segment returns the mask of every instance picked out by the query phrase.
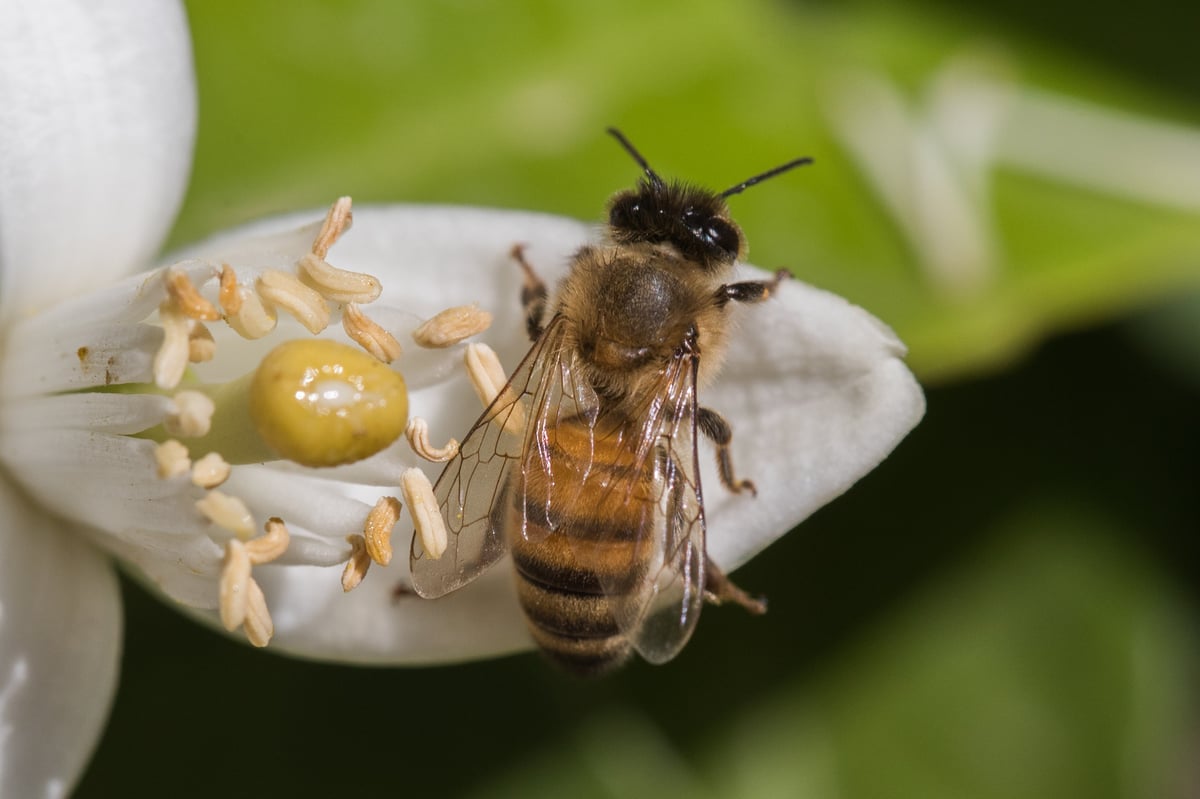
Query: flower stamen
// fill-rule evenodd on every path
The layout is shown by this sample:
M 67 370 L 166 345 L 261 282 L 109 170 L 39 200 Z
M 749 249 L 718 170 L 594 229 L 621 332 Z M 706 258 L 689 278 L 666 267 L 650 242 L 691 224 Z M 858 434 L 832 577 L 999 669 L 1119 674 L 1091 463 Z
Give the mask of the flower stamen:
M 245 504 L 240 498 L 226 494 L 217 490 L 211 490 L 195 503 L 195 509 L 215 525 L 233 534 L 239 539 L 244 541 L 250 538 L 254 531 L 253 517 Z
M 342 327 L 350 338 L 372 356 L 385 363 L 391 363 L 402 355 L 401 345 L 393 335 L 364 314 L 356 303 L 350 303 L 345 306 L 342 313 Z
M 162 479 L 167 479 L 188 473 L 192 466 L 187 447 L 177 440 L 170 439 L 158 445 L 155 449 L 155 457 L 157 468 L 157 476 Z
M 199 391 L 185 390 L 176 393 L 172 398 L 172 408 L 162 422 L 163 427 L 169 435 L 190 438 L 205 436 L 210 431 L 215 405 L 212 399 Z
M 341 583 L 344 592 L 348 593 L 356 588 L 366 576 L 372 561 L 367 551 L 366 543 L 363 535 L 355 534 L 346 537 L 351 546 L 351 553 L 347 561 L 341 577 Z
M 440 312 L 417 328 L 412 334 L 414 341 L 420 346 L 426 348 L 446 348 L 487 330 L 494 319 L 491 313 L 481 309 L 476 304 L 448 308 Z
M 218 297 L 220 305 L 226 317 L 235 317 L 239 314 L 243 301 L 243 297 L 239 287 L 235 270 L 228 264 L 223 264 L 220 272 Z
M 201 295 L 198 289 L 186 273 L 177 269 L 168 269 L 164 280 L 169 303 L 190 319 L 209 321 L 216 321 L 221 319 L 221 313 L 211 302 Z
M 486 344 L 474 343 L 467 346 L 465 354 L 465 364 L 471 383 L 484 408 L 494 408 L 488 419 L 494 418 L 502 413 L 507 413 L 502 429 L 517 436 L 524 428 L 525 422 L 524 406 L 507 386 L 508 378 L 494 350 Z M 505 396 L 500 399 L 501 391 Z
M 217 452 L 210 452 L 195 462 L 191 469 L 191 480 L 195 485 L 207 489 L 215 488 L 227 480 L 231 472 L 231 465 Z
M 155 384 L 161 389 L 171 389 L 178 385 L 187 367 L 190 357 L 189 319 L 172 301 L 164 301 L 159 308 L 159 320 L 164 332 L 164 337 L 161 345 L 155 354 L 152 367 Z
M 312 334 L 320 333 L 328 326 L 330 319 L 330 310 L 320 293 L 306 285 L 294 275 L 273 269 L 264 271 L 257 281 L 257 290 L 261 299 L 288 312 Z
M 351 227 L 353 221 L 351 197 L 343 196 L 334 201 L 327 214 L 320 230 L 312 245 L 312 253 L 323 260 L 332 246 L 339 239 L 341 235 Z
M 399 518 L 401 507 L 400 500 L 391 496 L 384 496 L 379 499 L 369 513 L 364 524 L 363 533 L 366 549 L 372 561 L 386 567 L 390 563 L 393 553 L 391 542 L 392 531 Z
M 284 521 L 278 517 L 271 517 L 265 524 L 265 533 L 245 543 L 245 548 L 252 565 L 261 565 L 276 560 L 286 552 L 290 543 L 290 534 Z
M 216 344 L 211 332 L 202 322 L 194 319 L 188 319 L 188 361 L 192 363 L 210 362 L 214 357 L 216 352 Z
M 401 480 L 401 490 L 408 507 L 424 552 L 432 559 L 439 559 L 448 546 L 448 533 L 429 479 L 421 469 L 409 468 L 403 474 Z
M 329 301 L 337 303 L 369 303 L 377 299 L 383 289 L 379 280 L 372 275 L 344 270 L 333 266 L 315 254 L 304 255 L 297 263 L 303 282 Z
M 458 454 L 459 442 L 452 437 L 443 447 L 435 447 L 430 443 L 428 422 L 420 417 L 413 417 L 406 428 L 405 435 L 411 449 L 419 456 L 425 460 L 432 462 L 446 462 Z

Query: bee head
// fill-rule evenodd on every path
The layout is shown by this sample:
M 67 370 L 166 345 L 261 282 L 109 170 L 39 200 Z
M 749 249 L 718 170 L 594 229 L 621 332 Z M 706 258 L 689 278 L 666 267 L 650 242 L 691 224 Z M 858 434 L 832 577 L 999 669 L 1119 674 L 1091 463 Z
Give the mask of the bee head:
M 685 257 L 708 269 L 732 264 L 745 250 L 745 240 L 738 226 L 730 218 L 725 198 L 740 193 L 750 186 L 800 165 L 811 163 L 809 158 L 797 159 L 746 180 L 720 193 L 676 182 L 668 183 L 663 180 L 625 137 L 615 128 L 607 129 L 643 169 L 644 176 L 635 189 L 617 194 L 609 204 L 610 235 L 619 243 L 669 243 Z
M 675 247 L 683 257 L 709 268 L 731 264 L 744 252 L 744 239 L 740 230 L 730 217 L 725 203 L 721 197 L 710 191 L 677 183 L 668 184 L 647 179 L 640 182 L 636 189 L 619 193 L 610 203 L 609 212 L 610 235 L 619 243 L 666 243 Z

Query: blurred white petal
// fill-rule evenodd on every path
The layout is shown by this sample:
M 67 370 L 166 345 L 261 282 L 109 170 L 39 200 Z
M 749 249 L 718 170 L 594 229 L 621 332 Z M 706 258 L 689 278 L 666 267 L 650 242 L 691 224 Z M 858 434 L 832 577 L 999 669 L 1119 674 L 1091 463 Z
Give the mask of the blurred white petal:
M 190 168 L 195 122 L 195 102 L 190 43 L 182 6 L 161 0 L 126 0 L 116 3 L 95 3 L 84 0 L 7 0 L 0 4 L 0 192 L 0 311 L 7 315 L 38 310 L 68 292 L 86 290 L 144 267 L 158 250 L 179 205 Z
M 116 684 L 121 638 L 121 610 L 117 581 L 109 561 L 83 537 L 30 503 L 5 481 L 0 481 L 0 797 L 66 797 L 86 763 L 105 721 Z

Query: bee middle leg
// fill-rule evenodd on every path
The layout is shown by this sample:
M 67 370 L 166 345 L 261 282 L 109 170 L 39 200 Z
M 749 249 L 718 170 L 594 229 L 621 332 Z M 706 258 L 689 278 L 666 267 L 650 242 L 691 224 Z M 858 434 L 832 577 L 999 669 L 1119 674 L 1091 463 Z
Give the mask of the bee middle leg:
M 727 421 L 712 409 L 701 407 L 697 414 L 697 424 L 701 431 L 713 442 L 717 449 L 717 458 L 720 480 L 727 489 L 734 493 L 749 491 L 752 496 L 758 495 L 753 481 L 735 478 L 732 462 L 731 449 L 732 431 Z
M 532 341 L 536 341 L 540 336 L 543 330 L 542 320 L 547 302 L 548 291 L 545 282 L 540 278 L 524 256 L 525 244 L 515 244 L 510 253 L 512 258 L 517 261 L 524 274 L 524 281 L 521 292 L 520 299 L 525 312 L 527 331 Z
M 729 603 L 739 605 L 753 615 L 764 615 L 767 610 L 767 603 L 765 597 L 753 597 L 738 586 L 713 563 L 711 559 L 707 559 L 705 566 L 705 598 L 709 603 L 718 605 Z

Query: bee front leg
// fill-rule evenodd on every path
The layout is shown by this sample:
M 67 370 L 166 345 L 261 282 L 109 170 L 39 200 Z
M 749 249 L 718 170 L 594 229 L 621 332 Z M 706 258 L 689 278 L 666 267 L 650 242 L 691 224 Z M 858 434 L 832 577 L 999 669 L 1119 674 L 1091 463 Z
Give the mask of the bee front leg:
M 753 615 L 764 615 L 768 607 L 765 597 L 753 597 L 734 583 L 709 558 L 706 562 L 705 587 L 705 598 L 709 603 L 718 605 L 728 603 L 739 605 Z
M 754 496 L 758 495 L 753 481 L 735 478 L 732 464 L 731 449 L 732 431 L 727 421 L 715 411 L 701 407 L 697 415 L 697 423 L 700 429 L 717 447 L 717 458 L 720 480 L 727 489 L 734 493 L 748 491 Z
M 717 291 L 716 298 L 718 306 L 723 306 L 730 301 L 755 303 L 764 301 L 772 295 L 783 280 L 790 277 L 790 273 L 786 270 L 781 269 L 776 271 L 774 278 L 767 281 L 748 281 L 722 285 Z
M 510 253 L 524 272 L 524 281 L 521 292 L 520 299 L 525 312 L 527 331 L 532 341 L 536 341 L 540 336 L 543 330 L 542 320 L 546 306 L 548 293 L 547 286 L 524 257 L 524 244 L 515 244 Z

